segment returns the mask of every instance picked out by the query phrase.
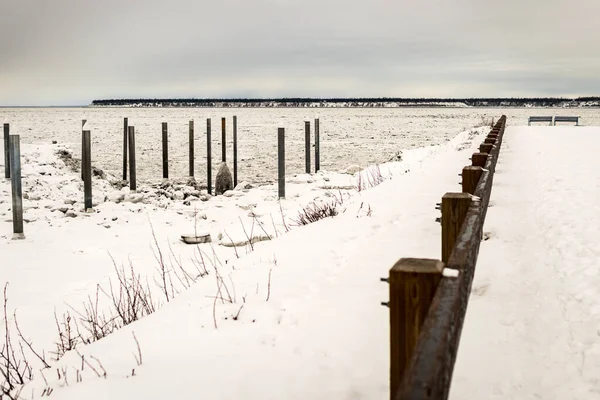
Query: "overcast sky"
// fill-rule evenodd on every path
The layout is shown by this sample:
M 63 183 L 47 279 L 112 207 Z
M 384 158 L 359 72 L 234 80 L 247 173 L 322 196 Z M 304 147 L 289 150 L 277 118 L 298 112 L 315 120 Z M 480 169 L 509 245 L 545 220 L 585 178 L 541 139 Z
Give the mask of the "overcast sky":
M 563 96 L 600 95 L 600 0 L 301 0 L 0 0 L 0 105 L 81 105 L 100 98 L 179 97 L 278 97 L 282 96 L 323 97 L 370 96 L 405 97 L 446 97 Z

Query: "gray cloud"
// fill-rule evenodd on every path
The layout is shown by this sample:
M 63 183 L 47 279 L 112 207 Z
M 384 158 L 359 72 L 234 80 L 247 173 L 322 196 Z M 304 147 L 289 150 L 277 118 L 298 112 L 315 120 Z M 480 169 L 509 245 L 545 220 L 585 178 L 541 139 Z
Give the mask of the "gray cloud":
M 28 104 L 33 105 L 84 104 L 95 98 L 195 96 L 439 96 L 443 97 L 569 95 L 600 94 L 600 57 L 596 52 L 600 26 L 596 20 L 600 7 L 596 0 L 509 0 L 494 3 L 473 0 L 371 1 L 339 0 L 200 0 L 101 0 L 2 0 L 0 7 L 0 105 Z

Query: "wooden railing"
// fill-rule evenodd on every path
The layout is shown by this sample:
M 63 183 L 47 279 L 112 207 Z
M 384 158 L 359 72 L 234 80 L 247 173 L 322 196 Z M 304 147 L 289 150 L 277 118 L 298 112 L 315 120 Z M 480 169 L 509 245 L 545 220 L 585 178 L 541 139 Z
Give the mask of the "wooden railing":
M 493 178 L 506 123 L 506 116 L 502 115 L 479 148 L 480 152 L 472 155 L 472 165 L 464 168 L 462 174 L 462 193 L 445 193 L 440 204 L 442 232 L 442 260 L 402 258 L 391 268 L 388 279 L 390 294 L 389 306 L 390 310 L 390 400 L 448 399 L 453 371 L 480 245 L 483 235 L 483 228 L 492 188 Z

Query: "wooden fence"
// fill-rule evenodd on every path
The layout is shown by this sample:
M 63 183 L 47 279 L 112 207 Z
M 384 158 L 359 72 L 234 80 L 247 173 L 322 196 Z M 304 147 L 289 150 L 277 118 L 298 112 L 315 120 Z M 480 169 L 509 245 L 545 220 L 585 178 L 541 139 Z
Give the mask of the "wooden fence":
M 388 279 L 390 296 L 388 305 L 390 309 L 390 400 L 448 399 L 453 371 L 479 250 L 483 235 L 483 228 L 492 188 L 493 178 L 506 123 L 504 114 L 493 127 L 480 147 L 480 152 L 472 155 L 472 165 L 464 168 L 462 174 L 462 193 L 445 193 L 440 204 L 442 232 L 442 260 L 402 258 L 391 268 Z

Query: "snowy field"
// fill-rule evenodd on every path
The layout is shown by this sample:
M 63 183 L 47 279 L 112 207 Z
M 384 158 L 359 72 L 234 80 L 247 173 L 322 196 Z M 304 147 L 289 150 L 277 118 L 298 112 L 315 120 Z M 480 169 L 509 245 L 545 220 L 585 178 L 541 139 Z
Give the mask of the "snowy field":
M 378 304 L 387 299 L 387 286 L 378 281 L 400 256 L 439 257 L 439 232 L 434 206 L 444 192 L 459 189 L 457 174 L 490 128 L 465 130 L 444 144 L 404 151 L 402 161 L 387 163 L 361 176 L 367 187 L 357 191 L 358 175 L 324 171 L 313 175 L 288 175 L 287 199 L 277 202 L 275 185 L 239 188 L 226 196 L 211 197 L 198 193 L 205 201 L 168 200 L 163 193 L 143 185 L 136 194 L 120 191 L 101 179 L 94 179 L 95 213 L 82 214 L 82 187 L 78 171 L 71 170 L 56 154 L 66 144 L 26 143 L 22 147 L 23 180 L 26 240 L 11 241 L 10 182 L 0 181 L 0 213 L 3 225 L 0 242 L 2 282 L 7 282 L 7 322 L 14 346 L 24 342 L 24 354 L 31 364 L 34 381 L 25 385 L 21 398 L 39 398 L 50 390 L 53 398 L 82 399 L 178 398 L 327 399 L 381 398 L 389 395 L 388 310 Z M 148 307 L 133 308 L 141 315 L 157 310 L 133 323 L 131 314 L 119 315 L 130 296 L 120 292 L 119 275 L 152 294 Z M 303 227 L 296 223 L 300 210 L 313 202 L 335 206 L 339 215 Z M 180 239 L 182 233 L 209 232 L 213 243 L 187 246 Z M 25 340 L 44 356 L 51 368 L 42 370 L 43 365 L 29 350 Z M 24 337 L 19 337 L 13 310 Z
M 330 171 L 341 171 L 352 165 L 365 166 L 390 160 L 400 151 L 445 143 L 460 132 L 506 113 L 511 125 L 526 125 L 528 115 L 580 115 L 582 125 L 600 125 L 600 116 L 595 109 L 507 109 L 413 108 L 379 109 L 360 108 L 344 109 L 298 109 L 290 108 L 246 109 L 162 108 L 24 108 L 18 109 L 0 108 L 0 123 L 10 123 L 12 133 L 21 134 L 23 143 L 49 143 L 53 140 L 72 149 L 76 158 L 80 159 L 81 139 L 81 119 L 88 120 L 86 128 L 92 130 L 92 158 L 94 165 L 117 177 L 122 175 L 122 140 L 123 118 L 128 116 L 129 124 L 136 127 L 137 179 L 144 181 L 158 181 L 162 178 L 161 141 L 161 122 L 168 122 L 169 128 L 170 177 L 183 180 L 188 174 L 188 122 L 193 119 L 195 124 L 196 175 L 206 184 L 206 119 L 211 118 L 212 132 L 213 166 L 221 159 L 221 117 L 227 117 L 227 160 L 232 165 L 232 115 L 238 116 L 238 130 L 239 174 L 240 180 L 255 183 L 275 182 L 277 174 L 277 127 L 286 127 L 286 171 L 291 174 L 304 172 L 304 120 L 311 120 L 311 133 L 314 139 L 314 118 L 320 118 L 321 154 L 321 168 Z
M 600 399 L 600 243 L 598 239 L 600 227 L 600 159 L 596 156 L 600 143 L 600 127 L 526 128 L 506 129 L 496 172 L 490 205 L 484 229 L 491 237 L 482 243 L 459 349 L 450 398 L 461 399 Z
M 323 172 L 303 175 L 303 110 L 103 109 L 0 109 L 1 115 L 21 136 L 26 240 L 11 241 L 10 182 L 0 180 L 0 283 L 7 283 L 7 324 L 18 359 L 20 342 L 32 367 L 33 380 L 21 391 L 21 399 L 39 398 L 48 394 L 61 399 L 199 398 L 218 399 L 376 399 L 389 396 L 389 310 L 379 305 L 388 298 L 388 286 L 379 281 L 399 257 L 439 257 L 440 229 L 434 207 L 446 191 L 460 191 L 458 174 L 490 128 L 472 128 L 486 118 L 508 115 L 508 125 L 525 125 L 528 114 L 580 114 L 584 125 L 599 117 L 593 110 L 367 110 L 319 110 L 322 134 Z M 82 213 L 83 187 L 78 172 L 67 166 L 57 153 L 78 158 L 80 119 L 87 118 L 93 133 L 103 124 L 115 127 L 93 142 L 99 168 L 119 172 L 120 154 L 108 152 L 111 143 L 120 148 L 122 117 L 136 118 L 156 128 L 156 135 L 145 139 L 153 155 L 147 159 L 146 178 L 160 177 L 160 123 L 165 114 L 180 122 L 181 134 L 187 139 L 187 119 L 213 117 L 214 150 L 219 151 L 220 116 L 238 115 L 240 130 L 256 140 L 245 144 L 249 167 L 240 171 L 240 181 L 250 182 L 224 196 L 210 197 L 205 192 L 177 183 L 159 189 L 143 183 L 136 194 L 115 187 L 105 180 L 94 178 L 94 213 Z M 511 314 L 469 322 L 479 298 L 472 298 L 460 350 L 473 357 L 480 353 L 481 332 L 468 330 L 503 321 L 520 329 L 520 341 L 526 333 L 521 317 L 526 310 L 509 293 L 517 278 L 485 276 L 486 247 L 528 238 L 517 227 L 499 224 L 509 213 L 494 217 L 491 208 L 485 226 L 493 235 L 483 245 L 473 293 L 491 293 L 500 278 L 500 297 L 515 309 Z M 276 176 L 251 165 L 274 165 L 275 140 L 263 136 L 292 115 L 297 116 L 297 162 L 287 175 L 287 198 L 278 202 L 276 185 L 258 185 Z M 522 161 L 517 150 L 523 146 L 507 130 L 491 203 L 500 212 L 510 199 L 531 207 L 530 197 L 516 197 L 517 180 L 509 177 L 511 168 L 540 166 L 536 156 Z M 537 155 L 560 161 L 554 150 L 579 155 L 569 167 L 578 170 L 591 166 L 593 146 L 578 142 L 551 143 L 556 149 L 534 147 Z M 457 371 L 455 394 L 478 390 L 485 399 L 502 370 L 477 367 L 475 372 L 486 376 L 488 387 Z M 297 224 L 301 210 L 314 204 L 337 209 L 338 215 L 304 226 Z M 559 276 L 582 285 L 593 284 L 596 275 L 579 263 L 571 268 L 582 272 L 569 278 L 552 269 L 548 277 Z M 528 145 L 548 132 L 564 132 L 572 137 L 591 128 L 530 128 L 522 131 L 542 133 L 523 140 Z M 359 173 L 340 173 L 350 165 L 365 166 L 402 150 L 402 161 L 388 162 Z M 135 315 L 122 311 L 132 297 L 120 290 L 119 277 L 137 288 Z M 179 237 L 196 232 L 210 234 L 213 243 L 186 246 Z M 507 334 L 488 345 L 492 364 L 496 355 L 509 358 L 511 354 L 493 346 L 514 340 L 506 330 L 496 329 Z M 537 263 L 533 255 L 495 273 L 512 273 Z M 531 239 L 545 259 L 569 254 L 556 245 L 549 250 Z M 567 303 L 574 295 L 588 303 L 594 286 L 580 286 L 582 294 L 562 293 Z M 529 268 L 525 281 L 532 290 L 543 272 Z M 26 344 L 43 353 L 51 368 L 46 370 Z M 544 223 L 523 211 L 518 223 Z M 552 177 L 542 171 L 532 177 L 532 186 Z M 568 185 L 575 173 L 563 169 L 559 174 Z M 577 251 L 598 253 L 592 241 Z M 526 301 L 541 308 L 543 298 L 524 297 Z M 580 338 L 582 347 L 591 343 L 582 326 Z M 371 121 L 374 139 L 361 136 Z M 587 347 L 585 355 L 595 362 L 594 347 Z M 574 220 L 562 229 L 576 229 L 581 220 Z M 573 321 L 581 310 L 573 303 Z M 332 145 L 346 134 L 348 142 Z M 584 205 L 587 196 L 579 196 L 576 203 Z M 553 235 L 547 226 L 539 225 L 545 234 Z M 514 191 L 501 194 L 502 184 Z M 360 151 L 350 151 L 352 141 Z M 504 311 L 503 303 L 492 303 Z M 182 152 L 188 142 L 180 141 Z

